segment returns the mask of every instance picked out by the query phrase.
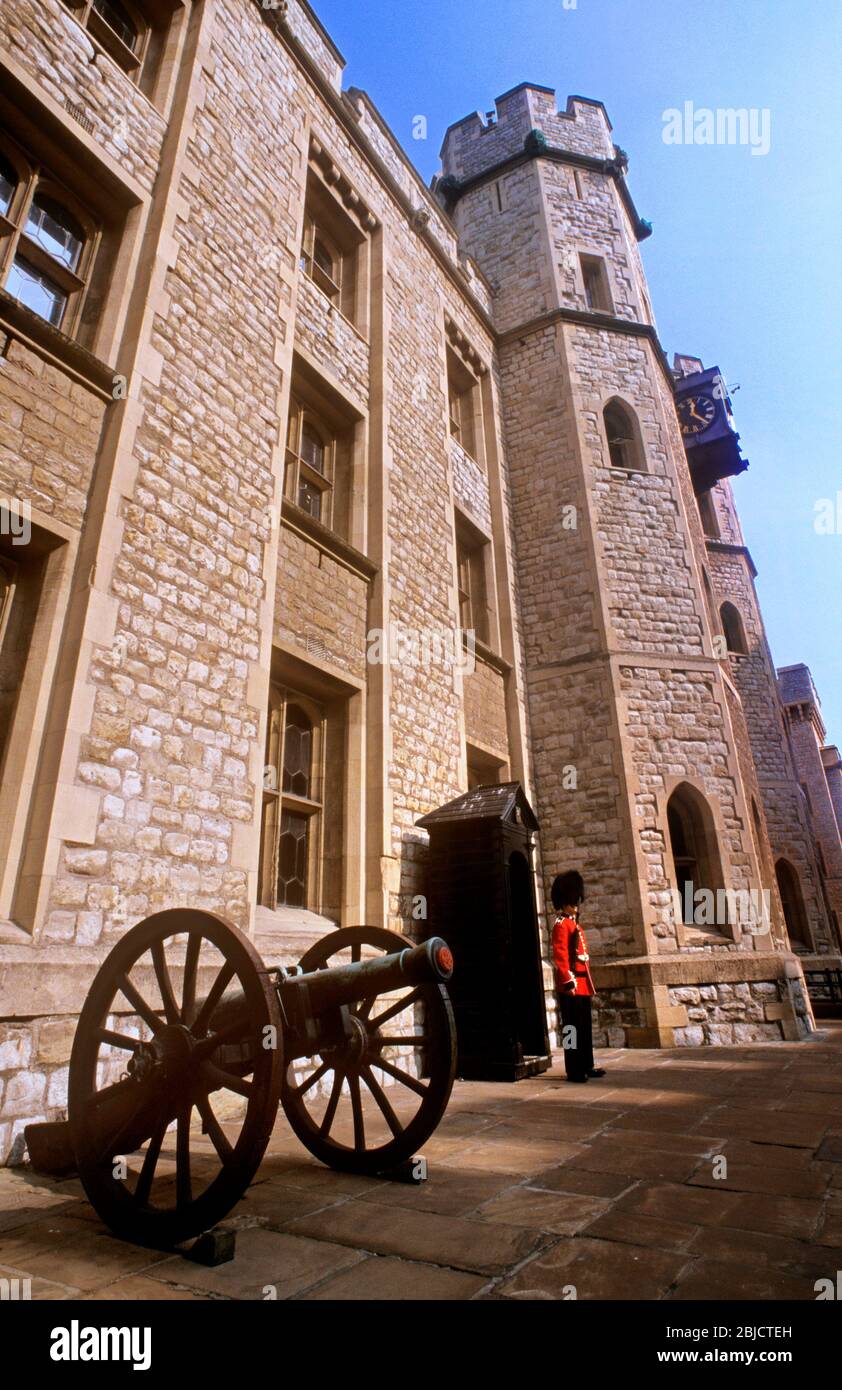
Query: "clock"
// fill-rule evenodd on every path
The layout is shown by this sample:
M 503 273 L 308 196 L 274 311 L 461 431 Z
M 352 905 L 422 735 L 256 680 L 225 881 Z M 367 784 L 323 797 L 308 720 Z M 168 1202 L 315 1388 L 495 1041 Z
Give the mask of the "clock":
M 692 436 L 700 434 L 710 428 L 716 419 L 717 407 L 715 400 L 711 396 L 704 394 L 686 396 L 677 403 L 677 411 L 683 436 Z

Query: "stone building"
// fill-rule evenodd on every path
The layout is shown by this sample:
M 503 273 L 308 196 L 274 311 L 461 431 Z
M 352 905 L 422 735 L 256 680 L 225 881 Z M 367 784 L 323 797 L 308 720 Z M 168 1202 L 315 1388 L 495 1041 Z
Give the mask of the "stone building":
M 0 353 L 2 549 L 0 900 L 0 1156 L 19 1153 L 23 1122 L 62 1111 L 75 1015 L 98 963 L 126 927 L 159 908 L 187 903 L 221 913 L 252 934 L 269 959 L 293 959 L 333 922 L 419 931 L 425 892 L 424 814 L 476 784 L 521 781 L 541 820 L 543 877 L 577 864 L 590 881 L 589 934 L 599 958 L 604 1037 L 634 1046 L 797 1038 L 812 1025 L 796 945 L 838 967 L 839 824 L 839 760 L 823 743 L 815 694 L 784 688 L 784 720 L 728 478 L 697 498 L 675 410 L 676 377 L 660 348 L 637 244 L 650 230 L 636 212 L 603 104 L 523 84 L 446 132 L 442 177 L 428 190 L 365 92 L 342 89 L 343 59 L 305 0 L 6 0 L 0 11 Z M 768 918 L 697 920 L 674 903 L 685 881 L 720 895 L 768 891 Z M 798 887 L 798 917 L 781 901 L 774 866 L 784 860 Z

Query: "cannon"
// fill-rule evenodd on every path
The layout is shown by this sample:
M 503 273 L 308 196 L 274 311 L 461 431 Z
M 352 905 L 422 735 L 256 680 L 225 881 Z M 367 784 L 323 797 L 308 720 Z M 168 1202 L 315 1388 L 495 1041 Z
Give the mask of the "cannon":
M 413 947 L 396 933 L 366 926 L 336 930 L 308 949 L 298 966 L 267 968 L 249 938 L 223 918 L 201 911 L 177 907 L 151 916 L 123 935 L 100 967 L 80 1014 L 70 1059 L 67 1124 L 32 1127 L 51 1131 L 52 1168 L 75 1168 L 94 1209 L 115 1234 L 142 1244 L 170 1247 L 212 1229 L 242 1197 L 263 1159 L 280 1104 L 294 1133 L 311 1153 L 333 1168 L 358 1174 L 389 1175 L 405 1165 L 434 1131 L 448 1103 L 456 1067 L 455 1025 L 446 986 L 454 968 L 451 953 L 441 937 Z

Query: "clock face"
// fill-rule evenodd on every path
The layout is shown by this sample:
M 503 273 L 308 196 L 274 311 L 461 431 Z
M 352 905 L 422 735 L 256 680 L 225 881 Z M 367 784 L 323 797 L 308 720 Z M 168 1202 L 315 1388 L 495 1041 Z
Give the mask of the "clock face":
M 686 436 L 699 434 L 710 428 L 716 417 L 717 410 L 716 403 L 712 397 L 705 395 L 686 396 L 678 403 L 677 408 L 682 434 Z

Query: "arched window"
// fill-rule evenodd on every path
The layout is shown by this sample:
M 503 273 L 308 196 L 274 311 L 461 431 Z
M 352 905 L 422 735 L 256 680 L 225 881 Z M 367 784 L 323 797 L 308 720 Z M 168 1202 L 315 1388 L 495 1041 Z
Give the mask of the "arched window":
M 604 407 L 603 418 L 611 465 L 614 468 L 629 471 L 645 471 L 646 466 L 636 418 L 631 410 L 621 401 L 614 399 Z
M 748 650 L 743 622 L 738 609 L 731 602 L 726 602 L 721 605 L 720 614 L 723 632 L 725 636 L 728 652 L 732 654 L 747 655 Z
M 790 862 L 782 858 L 777 861 L 775 868 L 778 886 L 782 903 L 787 932 L 791 943 L 795 948 L 808 951 L 812 948 L 804 903 L 798 875 Z
M 0 213 L 7 214 L 11 206 L 19 181 L 18 174 L 11 162 L 4 156 L 0 154 Z
M 727 921 L 719 921 L 719 894 L 723 887 L 723 876 L 715 826 L 710 808 L 704 796 L 689 784 L 683 782 L 670 796 L 667 807 L 667 815 L 675 881 L 681 899 L 682 919 L 686 925 L 696 925 L 713 929 L 727 925 Z

